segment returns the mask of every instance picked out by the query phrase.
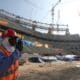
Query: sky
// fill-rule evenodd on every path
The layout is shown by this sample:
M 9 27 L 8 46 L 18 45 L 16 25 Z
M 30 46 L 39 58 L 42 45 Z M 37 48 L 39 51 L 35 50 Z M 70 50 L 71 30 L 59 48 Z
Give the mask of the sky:
M 45 23 L 51 23 L 52 21 L 52 19 L 51 12 L 52 14 L 51 10 L 53 6 L 54 8 L 54 5 L 59 1 L 57 0 L 0 0 L 0 9 L 3 9 L 7 11 L 15 14 L 28 19 L 31 19 Z M 55 23 L 62 24 L 66 24 L 64 25 L 68 24 L 70 33 L 73 34 L 80 34 L 80 0 L 61 0 L 61 2 L 57 5 L 56 6 L 54 9 L 54 23 L 57 24 Z

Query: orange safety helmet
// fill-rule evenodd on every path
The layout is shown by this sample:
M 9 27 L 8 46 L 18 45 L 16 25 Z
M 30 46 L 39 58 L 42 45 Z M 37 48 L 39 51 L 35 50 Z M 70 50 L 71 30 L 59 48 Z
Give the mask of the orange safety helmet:
M 16 37 L 16 32 L 14 30 L 10 29 L 7 30 L 2 33 L 2 38 L 9 37 Z

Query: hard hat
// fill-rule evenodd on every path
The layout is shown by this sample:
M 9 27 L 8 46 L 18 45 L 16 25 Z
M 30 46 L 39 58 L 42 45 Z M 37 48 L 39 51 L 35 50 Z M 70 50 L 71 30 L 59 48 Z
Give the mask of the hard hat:
M 2 38 L 9 37 L 16 37 L 16 32 L 14 30 L 10 29 L 7 30 L 2 33 Z

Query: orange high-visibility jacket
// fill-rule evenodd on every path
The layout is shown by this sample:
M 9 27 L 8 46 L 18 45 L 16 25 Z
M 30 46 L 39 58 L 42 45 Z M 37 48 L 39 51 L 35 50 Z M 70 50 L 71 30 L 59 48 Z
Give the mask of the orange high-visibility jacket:
M 19 63 L 17 59 L 9 68 L 7 71 L 3 72 L 0 73 L 0 80 L 16 80 L 16 78 L 19 72 L 18 73 L 18 69 Z M 10 56 L 10 52 L 7 51 L 4 47 L 0 46 L 0 51 L 4 54 L 6 55 L 4 56 Z

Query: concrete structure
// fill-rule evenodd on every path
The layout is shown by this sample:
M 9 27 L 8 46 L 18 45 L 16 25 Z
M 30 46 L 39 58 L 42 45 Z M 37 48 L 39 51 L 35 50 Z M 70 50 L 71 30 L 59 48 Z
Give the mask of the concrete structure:
M 70 35 L 68 27 L 68 25 L 64 25 L 54 24 L 56 27 L 56 25 L 59 26 L 66 26 L 66 28 L 62 27 L 64 28 L 51 28 L 51 25 L 54 25 L 52 24 L 43 23 L 27 19 L 23 18 L 19 16 L 17 16 L 14 14 L 12 14 L 3 10 L 0 10 L 0 21 L 3 23 L 0 23 L 0 30 L 1 32 L 9 28 L 11 28 L 17 31 L 18 34 L 21 38 L 29 40 L 36 44 L 36 47 L 33 48 L 29 47 L 28 50 L 30 53 L 31 49 L 36 53 L 45 53 L 49 52 L 50 53 L 54 53 L 54 50 L 56 54 L 56 51 L 60 51 L 60 52 L 65 50 L 69 51 L 73 53 L 80 52 L 80 36 L 75 34 L 76 35 Z M 66 35 L 55 35 L 51 33 L 55 31 L 61 31 L 63 32 L 64 30 L 65 34 Z M 47 30 L 48 33 L 42 33 L 35 30 L 38 29 Z

